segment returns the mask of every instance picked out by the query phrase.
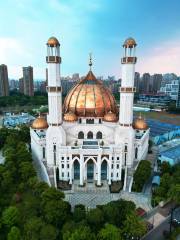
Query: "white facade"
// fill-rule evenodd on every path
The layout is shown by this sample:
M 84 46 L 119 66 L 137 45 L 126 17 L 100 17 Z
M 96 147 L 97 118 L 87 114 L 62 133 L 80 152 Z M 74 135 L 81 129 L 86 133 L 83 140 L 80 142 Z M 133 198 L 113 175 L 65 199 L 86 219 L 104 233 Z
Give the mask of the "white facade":
M 109 185 L 114 181 L 121 181 L 125 171 L 124 184 L 124 189 L 126 188 L 128 173 L 128 169 L 133 170 L 140 160 L 145 159 L 148 149 L 149 129 L 141 130 L 133 128 L 133 101 L 135 89 L 134 86 L 134 76 L 136 59 L 135 55 L 135 46 L 132 48 L 124 47 L 125 54 L 122 60 L 122 85 L 120 89 L 120 100 L 119 121 L 115 122 L 106 122 L 102 118 L 94 117 L 78 117 L 78 120 L 73 122 L 64 121 L 62 109 L 62 92 L 60 78 L 60 65 L 59 46 L 48 46 L 48 55 L 47 59 L 48 67 L 48 94 L 49 114 L 47 117 L 49 127 L 46 129 L 37 129 L 31 128 L 31 145 L 33 157 L 41 161 L 45 164 L 51 184 L 57 186 L 59 181 L 64 181 L 71 185 L 76 180 L 82 187 L 89 182 L 94 182 L 97 186 L 101 186 L 103 181 L 107 181 Z M 90 124 L 88 119 L 92 119 Z
M 178 94 L 179 84 L 180 86 L 179 80 L 172 80 L 171 83 L 166 84 L 164 87 L 161 87 L 159 92 L 164 93 L 171 97 L 172 100 L 177 100 L 178 98 Z

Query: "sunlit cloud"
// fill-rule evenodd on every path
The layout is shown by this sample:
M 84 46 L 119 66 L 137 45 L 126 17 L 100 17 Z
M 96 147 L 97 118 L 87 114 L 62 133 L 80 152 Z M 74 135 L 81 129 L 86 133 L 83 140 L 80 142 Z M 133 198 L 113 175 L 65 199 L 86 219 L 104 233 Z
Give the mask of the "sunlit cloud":
M 152 46 L 152 48 L 141 57 L 138 59 L 137 70 L 141 72 L 141 73 L 146 72 L 150 72 L 151 74 L 156 73 L 169 73 L 173 72 L 180 75 L 180 43 L 179 45 L 180 39 L 173 40 L 171 40 L 159 43 L 159 46 Z

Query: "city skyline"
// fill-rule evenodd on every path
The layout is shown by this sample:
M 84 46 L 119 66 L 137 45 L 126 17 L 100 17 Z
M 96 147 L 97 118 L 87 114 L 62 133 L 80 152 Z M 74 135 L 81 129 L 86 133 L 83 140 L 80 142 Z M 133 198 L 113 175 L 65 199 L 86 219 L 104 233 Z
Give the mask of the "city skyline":
M 45 45 L 48 38 L 53 35 L 60 39 L 61 47 L 62 64 L 61 71 L 63 76 L 70 75 L 77 71 L 81 75 L 85 75 L 88 69 L 88 56 L 89 52 L 93 52 L 93 70 L 97 76 L 115 75 L 118 79 L 121 75 L 120 56 L 122 56 L 122 50 L 121 46 L 125 38 L 131 36 L 135 38 L 138 44 L 137 51 L 138 60 L 137 65 L 137 71 L 141 73 L 145 72 L 154 73 L 162 73 L 173 72 L 180 76 L 180 70 L 178 65 L 180 58 L 180 47 L 177 45 L 180 38 L 180 32 L 179 27 L 180 17 L 178 11 L 180 4 L 177 0 L 170 2 L 165 1 L 163 4 L 154 0 L 147 4 L 143 1 L 131 0 L 127 2 L 114 0 L 110 3 L 106 0 L 93 1 L 89 2 L 71 0 L 65 1 L 60 1 L 56 0 L 40 2 L 41 1 L 30 1 L 20 0 L 12 1 L 1 2 L 1 7 L 0 11 L 2 28 L 0 30 L 0 63 L 6 64 L 8 67 L 9 78 L 20 78 L 22 75 L 22 66 L 33 65 L 35 78 L 45 78 Z M 6 15 L 8 11 L 8 19 Z

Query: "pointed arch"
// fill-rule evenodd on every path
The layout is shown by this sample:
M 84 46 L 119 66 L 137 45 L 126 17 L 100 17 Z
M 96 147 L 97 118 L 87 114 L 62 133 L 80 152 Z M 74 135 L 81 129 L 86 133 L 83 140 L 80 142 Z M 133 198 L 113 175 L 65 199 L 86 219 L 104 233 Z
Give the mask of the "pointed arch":
M 78 139 L 84 139 L 84 134 L 81 130 L 78 134 Z
M 93 132 L 91 131 L 90 130 L 87 134 L 87 138 L 89 139 L 93 139 Z
M 96 135 L 96 139 L 102 139 L 102 132 L 98 131 Z

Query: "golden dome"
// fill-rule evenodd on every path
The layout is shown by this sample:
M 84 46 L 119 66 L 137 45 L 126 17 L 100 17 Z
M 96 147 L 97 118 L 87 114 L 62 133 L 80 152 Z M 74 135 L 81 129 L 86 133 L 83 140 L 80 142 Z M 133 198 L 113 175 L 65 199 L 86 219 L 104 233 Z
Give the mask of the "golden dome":
M 128 47 L 131 48 L 136 46 L 137 45 L 136 41 L 132 38 L 127 38 L 129 39 L 126 39 L 123 45 L 123 47 L 127 47 L 126 48 Z
M 56 40 L 58 39 L 54 37 L 50 37 L 48 40 L 47 45 L 54 46 L 60 46 L 60 44 L 58 40 Z
M 41 116 L 40 116 L 34 120 L 31 127 L 34 129 L 47 129 L 48 128 L 48 124 L 45 118 Z
M 72 112 L 68 112 L 64 114 L 64 121 L 72 122 L 77 121 L 77 117 L 76 114 L 75 114 Z
M 144 119 L 140 116 L 134 121 L 133 126 L 133 128 L 139 130 L 147 130 L 148 128 L 148 126 Z
M 116 122 L 117 120 L 117 115 L 114 113 L 110 111 L 109 113 L 108 111 L 107 115 L 106 113 L 103 119 L 104 121 L 109 122 Z
M 75 113 L 77 115 L 75 116 L 88 117 L 104 117 L 104 115 L 110 111 L 115 112 L 116 114 L 117 110 L 116 102 L 112 94 L 109 89 L 104 86 L 103 85 L 101 81 L 97 80 L 91 70 L 90 70 L 85 78 L 77 83 L 69 92 L 65 99 L 63 108 L 64 112 L 64 113 L 71 112 Z

